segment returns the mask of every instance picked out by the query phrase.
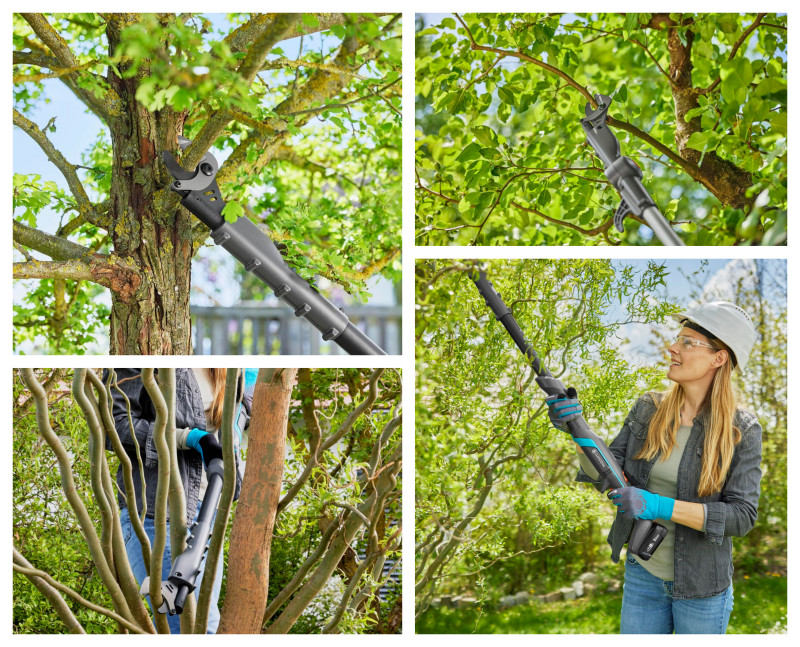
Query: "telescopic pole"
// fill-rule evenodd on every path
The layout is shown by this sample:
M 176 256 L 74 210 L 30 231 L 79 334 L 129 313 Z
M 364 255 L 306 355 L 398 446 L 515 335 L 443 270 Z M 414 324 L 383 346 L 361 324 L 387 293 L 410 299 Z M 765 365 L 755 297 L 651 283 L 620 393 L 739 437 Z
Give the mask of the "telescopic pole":
M 526 338 L 510 309 L 488 279 L 484 270 L 478 270 L 469 274 L 487 305 L 512 338 L 519 349 L 528 360 L 536 376 L 535 382 L 550 397 L 575 397 L 578 393 L 573 389 L 569 389 L 542 366 L 540 358 L 530 342 Z M 592 431 L 581 414 L 566 423 L 567 431 L 581 448 L 588 459 L 600 476 L 602 491 L 615 488 L 630 487 L 622 469 L 611 451 L 602 439 Z M 628 552 L 646 561 L 651 557 L 667 534 L 665 527 L 653 521 L 638 519 L 634 522 L 628 541 Z
M 306 318 L 322 335 L 324 340 L 334 342 L 351 355 L 386 355 L 385 351 L 349 320 L 346 314 L 323 296 L 307 281 L 301 277 L 287 264 L 274 242 L 247 218 L 239 218 L 233 222 L 227 222 L 221 213 L 225 205 L 215 177 L 219 166 L 212 153 L 207 153 L 193 172 L 183 169 L 169 151 L 163 151 L 162 158 L 173 179 L 169 188 L 181 196 L 181 203 L 210 229 L 215 244 L 220 245 L 270 288 L 277 297 L 293 309 L 296 316 Z M 179 137 L 180 147 L 185 148 L 192 142 L 184 137 Z

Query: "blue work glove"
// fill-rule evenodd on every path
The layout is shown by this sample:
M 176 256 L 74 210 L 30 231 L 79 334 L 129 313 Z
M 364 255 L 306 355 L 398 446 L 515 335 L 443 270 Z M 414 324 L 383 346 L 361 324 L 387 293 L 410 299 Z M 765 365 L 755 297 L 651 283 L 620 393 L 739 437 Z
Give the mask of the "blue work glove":
M 662 496 L 636 487 L 626 487 L 612 490 L 608 493 L 608 497 L 614 505 L 619 507 L 623 517 L 627 519 L 638 519 L 653 520 L 657 519 L 670 520 L 672 516 L 675 500 L 671 498 Z
M 222 448 L 216 436 L 205 431 L 194 428 L 189 433 L 186 438 L 186 442 L 187 446 L 199 452 L 206 467 L 208 467 L 210 461 L 216 458 L 222 459 Z
M 546 399 L 550 421 L 557 429 L 562 430 L 565 428 L 567 422 L 581 415 L 583 410 L 582 405 L 577 398 L 568 398 L 566 395 L 548 396 Z

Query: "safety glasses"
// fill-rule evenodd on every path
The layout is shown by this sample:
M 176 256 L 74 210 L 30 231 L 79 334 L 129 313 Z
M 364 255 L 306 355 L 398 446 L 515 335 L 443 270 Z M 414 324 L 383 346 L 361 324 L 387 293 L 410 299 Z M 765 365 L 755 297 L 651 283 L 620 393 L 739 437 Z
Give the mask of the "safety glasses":
M 680 350 L 690 350 L 694 347 L 701 346 L 717 350 L 713 345 L 698 339 L 683 335 L 677 335 L 674 340 L 673 343 L 678 345 Z

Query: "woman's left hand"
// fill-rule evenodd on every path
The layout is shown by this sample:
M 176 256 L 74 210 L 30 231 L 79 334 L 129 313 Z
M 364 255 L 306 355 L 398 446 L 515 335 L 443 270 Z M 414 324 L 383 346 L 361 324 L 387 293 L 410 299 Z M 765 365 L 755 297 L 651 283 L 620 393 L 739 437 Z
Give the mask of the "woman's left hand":
M 626 487 L 612 490 L 608 493 L 608 497 L 614 505 L 619 507 L 623 517 L 629 519 L 638 519 L 653 520 L 657 519 L 670 520 L 672 516 L 675 499 L 658 495 L 636 487 Z

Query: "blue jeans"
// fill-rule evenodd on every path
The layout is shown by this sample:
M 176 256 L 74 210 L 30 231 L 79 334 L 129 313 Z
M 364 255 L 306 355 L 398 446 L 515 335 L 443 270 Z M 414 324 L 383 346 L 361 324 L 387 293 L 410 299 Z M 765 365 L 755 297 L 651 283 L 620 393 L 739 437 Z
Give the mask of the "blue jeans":
M 147 574 L 140 544 L 138 538 L 133 530 L 128 509 L 122 508 L 120 518 L 127 555 L 134 575 L 140 586 Z M 215 634 L 219 624 L 220 616 L 218 605 L 221 587 L 224 560 L 220 557 L 213 588 L 209 610 L 207 629 L 207 633 Z M 167 539 L 162 564 L 162 577 L 166 578 L 170 572 L 172 562 L 169 535 L 169 521 L 167 527 Z M 144 521 L 144 528 L 152 546 L 155 538 L 154 518 L 146 517 Z M 180 615 L 167 615 L 168 622 L 171 634 L 180 634 Z M 206 563 L 205 556 L 202 561 L 194 595 L 198 597 Z M 152 610 L 152 604 L 148 595 L 147 600 Z M 151 582 L 151 587 L 161 584 Z M 198 512 L 202 503 L 198 502 Z
M 733 605 L 733 588 L 731 584 L 725 592 L 706 598 L 673 599 L 673 582 L 663 580 L 651 574 L 632 558 L 628 557 L 626 561 L 621 618 L 621 634 L 725 634 Z

